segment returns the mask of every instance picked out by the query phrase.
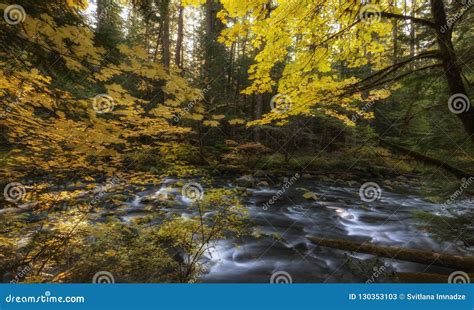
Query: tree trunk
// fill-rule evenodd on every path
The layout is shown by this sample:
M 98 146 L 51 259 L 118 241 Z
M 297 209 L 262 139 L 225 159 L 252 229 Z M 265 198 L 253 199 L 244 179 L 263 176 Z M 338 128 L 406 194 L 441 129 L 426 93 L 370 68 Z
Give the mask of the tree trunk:
M 205 15 L 206 23 L 204 49 L 205 54 L 204 65 L 204 73 L 206 78 L 210 78 L 211 72 L 210 74 L 211 66 L 211 53 L 210 48 L 212 40 L 214 30 L 213 23 L 213 0 L 206 0 L 205 11 Z
M 206 0 L 206 32 L 207 38 L 205 39 L 210 39 L 211 35 L 212 37 L 213 29 L 213 0 Z
M 413 21 L 411 21 L 410 26 L 410 56 L 414 58 L 416 51 L 416 23 Z M 416 0 L 412 0 L 411 11 L 411 17 L 415 18 L 416 16 Z M 413 70 L 415 69 L 415 62 L 410 63 L 410 69 Z
M 254 119 L 257 120 L 261 119 L 263 110 L 264 99 L 264 95 L 262 94 L 257 94 L 256 96 L 255 115 Z M 257 143 L 261 142 L 261 130 L 259 126 L 256 126 L 255 129 L 254 139 Z
M 467 92 L 462 77 L 461 70 L 457 62 L 456 56 L 452 42 L 452 34 L 451 29 L 447 29 L 448 24 L 444 4 L 442 0 L 431 0 L 431 10 L 435 27 L 436 35 L 446 77 L 451 96 L 461 94 L 467 96 Z M 470 138 L 474 144 L 474 109 L 471 108 L 464 112 L 457 114 Z M 469 99 L 467 103 L 469 106 Z
M 182 67 L 182 57 L 181 59 L 183 43 L 184 31 L 184 22 L 183 13 L 184 9 L 180 4 L 179 8 L 178 25 L 177 41 L 176 44 L 175 62 L 176 66 L 180 68 Z
M 396 64 L 398 61 L 398 21 L 397 19 L 393 19 L 393 27 L 392 31 L 393 41 L 393 52 L 392 56 L 393 60 L 393 64 Z
M 474 272 L 474 257 L 466 257 L 420 250 L 395 247 L 377 246 L 367 242 L 361 243 L 346 240 L 328 239 L 311 236 L 307 238 L 313 243 L 320 246 L 338 249 L 347 251 L 370 254 L 381 257 L 418 263 L 426 265 L 433 265 L 460 270 L 467 272 Z
M 104 21 L 103 21 L 106 16 L 107 9 L 107 5 L 108 5 L 106 0 L 98 0 L 97 3 L 96 15 L 97 23 L 96 29 L 97 32 L 101 32 L 104 26 Z
M 254 119 L 257 120 L 261 119 L 263 114 L 263 109 L 265 98 L 265 94 L 263 93 L 261 94 L 257 94 L 256 103 L 254 111 L 255 115 Z M 261 141 L 261 128 L 258 126 L 255 127 L 255 131 L 254 138 L 255 142 L 260 143 Z M 268 1 L 265 5 L 265 11 L 266 9 L 265 15 L 267 19 L 270 16 L 271 10 L 270 11 L 271 5 L 271 1 Z M 262 48 L 258 49 L 257 52 L 258 53 L 263 49 L 263 45 Z
M 157 60 L 158 53 L 161 41 L 162 31 L 162 25 L 160 25 L 158 31 L 158 38 L 156 40 L 155 49 L 153 58 L 153 62 L 156 62 Z
M 162 31 L 161 39 L 162 41 L 162 60 L 163 66 L 167 69 L 169 68 L 170 62 L 170 27 L 169 4 L 169 0 L 165 0 L 161 5 Z

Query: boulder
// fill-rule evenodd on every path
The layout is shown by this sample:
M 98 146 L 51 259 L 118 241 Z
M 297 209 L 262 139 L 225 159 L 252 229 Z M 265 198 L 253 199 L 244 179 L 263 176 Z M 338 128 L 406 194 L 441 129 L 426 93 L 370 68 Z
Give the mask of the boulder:
M 239 178 L 235 181 L 236 185 L 246 187 L 250 187 L 254 186 L 255 182 L 256 182 L 254 177 L 251 175 L 245 175 Z
M 303 194 L 303 198 L 305 198 L 307 200 L 312 200 L 316 201 L 318 200 L 318 196 L 314 193 L 309 191 Z

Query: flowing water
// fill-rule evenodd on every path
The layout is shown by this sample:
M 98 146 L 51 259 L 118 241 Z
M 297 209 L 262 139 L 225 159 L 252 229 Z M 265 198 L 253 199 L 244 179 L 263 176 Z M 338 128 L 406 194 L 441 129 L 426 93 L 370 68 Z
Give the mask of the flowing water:
M 412 193 L 394 193 L 384 190 L 380 200 L 369 204 L 361 201 L 358 188 L 339 186 L 333 186 L 312 180 L 300 180 L 272 205 L 265 210 L 264 205 L 280 190 L 282 186 L 248 188 L 245 203 L 253 223 L 248 229 L 254 233 L 244 238 L 234 238 L 230 236 L 224 240 L 218 240 L 211 248 L 204 261 L 209 272 L 200 276 L 202 282 L 269 282 L 273 273 L 285 271 L 291 277 L 293 282 L 366 282 L 376 270 L 380 281 L 387 275 L 393 275 L 397 272 L 417 272 L 449 274 L 450 270 L 438 267 L 387 259 L 376 260 L 372 255 L 354 253 L 313 245 L 306 236 L 311 236 L 357 241 L 369 241 L 378 245 L 392 246 L 466 255 L 472 254 L 472 248 L 466 248 L 460 240 L 449 242 L 439 241 L 422 228 L 420 219 L 414 218 L 414 211 L 424 211 L 434 214 L 446 214 L 440 205 L 429 203 Z M 126 215 L 122 216 L 123 221 L 129 221 L 135 217 L 143 216 L 142 212 L 146 206 L 143 197 L 161 195 L 177 181 L 170 179 L 160 186 L 138 194 L 135 199 L 128 204 Z M 188 201 L 183 197 L 178 189 L 174 189 L 172 194 L 176 196 L 175 205 L 163 210 L 170 215 L 180 215 L 188 218 L 193 215 Z M 304 199 L 302 187 L 316 194 L 316 200 Z M 457 210 L 472 211 L 472 205 L 468 202 L 461 203 L 456 206 Z M 231 188 L 236 187 L 232 182 L 223 180 L 220 185 Z

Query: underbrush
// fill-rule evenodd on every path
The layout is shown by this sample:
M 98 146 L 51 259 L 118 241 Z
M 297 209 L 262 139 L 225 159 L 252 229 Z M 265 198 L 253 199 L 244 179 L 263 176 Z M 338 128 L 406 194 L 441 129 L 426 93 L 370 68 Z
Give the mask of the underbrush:
M 199 278 L 204 256 L 218 239 L 222 239 L 229 234 L 236 236 L 245 234 L 248 214 L 236 192 L 224 189 L 208 189 L 201 199 L 194 199 L 190 206 L 193 215 L 185 218 L 178 215 L 174 216 L 161 211 L 161 201 L 155 206 L 157 210 L 141 220 L 126 222 L 117 217 L 118 213 L 114 213 L 116 204 L 112 209 L 105 200 L 91 209 L 84 206 L 80 208 L 69 208 L 64 211 L 33 209 L 29 212 L 0 213 L 0 274 L 4 283 L 11 281 L 33 283 L 45 282 L 54 283 L 91 283 L 97 274 L 112 276 L 117 283 L 147 283 L 186 282 L 195 281 Z M 17 272 L 26 268 L 28 272 Z

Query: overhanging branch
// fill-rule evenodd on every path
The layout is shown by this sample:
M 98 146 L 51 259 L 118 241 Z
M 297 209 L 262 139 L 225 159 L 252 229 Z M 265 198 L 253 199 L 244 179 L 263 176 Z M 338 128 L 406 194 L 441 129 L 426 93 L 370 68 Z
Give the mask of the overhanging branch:
M 409 20 L 415 23 L 427 26 L 433 28 L 437 27 L 436 26 L 434 23 L 428 20 L 420 18 L 398 14 L 386 12 L 375 13 L 377 14 L 380 14 L 382 17 L 398 19 L 403 20 Z
M 356 91 L 383 80 L 389 75 L 395 72 L 416 60 L 425 59 L 439 59 L 439 50 L 435 50 L 431 51 L 424 52 L 406 59 L 397 63 L 384 68 L 370 75 L 358 82 L 349 87 L 354 90 L 352 91 Z M 408 73 L 416 72 L 412 71 Z
M 357 88 L 357 91 L 361 91 L 368 90 L 374 88 L 378 86 L 384 85 L 388 83 L 392 83 L 404 78 L 407 76 L 417 72 L 439 67 L 443 67 L 441 63 L 431 65 L 422 67 L 415 70 L 412 70 L 396 76 L 392 78 L 380 80 L 370 84 L 365 85 L 361 87 Z

